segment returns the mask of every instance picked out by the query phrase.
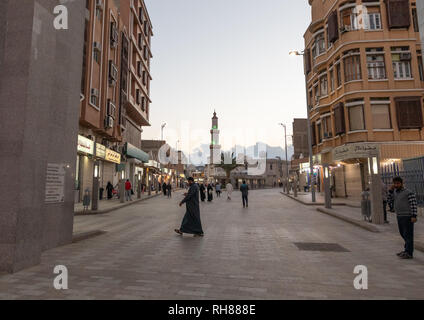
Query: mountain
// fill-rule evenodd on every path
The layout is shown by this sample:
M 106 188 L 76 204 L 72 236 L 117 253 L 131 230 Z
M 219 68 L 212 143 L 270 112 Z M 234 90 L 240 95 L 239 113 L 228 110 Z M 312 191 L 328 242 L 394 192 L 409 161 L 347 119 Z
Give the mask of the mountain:
M 276 147 L 270 146 L 264 143 L 259 142 L 254 145 L 246 147 L 237 145 L 230 150 L 223 150 L 223 152 L 235 152 L 235 150 L 246 150 L 248 154 L 252 154 L 257 157 L 258 155 L 258 151 L 266 150 L 267 155 L 267 159 L 274 159 L 279 157 L 283 160 L 286 160 L 285 153 L 285 149 L 281 147 Z M 208 159 L 210 155 L 210 146 L 206 144 L 202 144 L 194 150 L 189 156 L 189 163 L 196 165 L 204 165 L 208 164 Z M 294 153 L 294 150 L 292 145 L 288 145 L 288 159 L 292 159 L 291 158 Z

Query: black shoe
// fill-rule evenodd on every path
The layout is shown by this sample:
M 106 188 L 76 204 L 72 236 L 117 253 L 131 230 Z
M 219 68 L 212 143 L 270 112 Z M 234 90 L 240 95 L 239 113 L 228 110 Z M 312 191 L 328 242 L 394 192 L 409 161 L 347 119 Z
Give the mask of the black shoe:
M 399 257 L 402 259 L 413 259 L 413 256 L 412 256 L 405 252 L 404 254 Z
M 396 255 L 400 257 L 401 256 L 405 254 L 405 251 L 403 251 L 396 254 Z

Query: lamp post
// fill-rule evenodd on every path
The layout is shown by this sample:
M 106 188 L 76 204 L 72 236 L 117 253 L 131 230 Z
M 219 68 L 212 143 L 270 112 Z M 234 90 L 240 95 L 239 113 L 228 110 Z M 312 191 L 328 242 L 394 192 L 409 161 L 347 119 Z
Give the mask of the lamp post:
M 286 190 L 287 194 L 290 194 L 289 185 L 289 174 L 288 159 L 287 142 L 287 138 L 286 125 L 282 123 L 278 123 L 284 128 L 285 140 L 285 147 L 286 165 L 286 172 L 287 176 L 286 183 Z
M 96 211 L 98 210 L 99 196 L 99 182 L 100 170 L 99 163 L 100 162 L 96 161 L 94 163 L 93 177 L 92 196 L 92 205 L 91 207 L 92 211 Z
M 163 141 L 163 133 L 165 126 L 166 128 L 167 123 L 165 121 L 161 126 L 161 141 Z
M 314 203 L 316 202 L 315 183 L 315 177 L 313 167 L 313 159 L 312 138 L 312 133 L 311 120 L 310 118 L 308 104 L 307 105 L 307 115 L 308 137 L 309 159 L 310 164 L 309 173 L 311 188 L 312 202 Z M 291 51 L 288 53 L 292 56 L 304 56 L 304 52 L 295 51 Z M 308 94 L 307 79 L 305 75 L 305 77 L 306 98 L 308 98 Z

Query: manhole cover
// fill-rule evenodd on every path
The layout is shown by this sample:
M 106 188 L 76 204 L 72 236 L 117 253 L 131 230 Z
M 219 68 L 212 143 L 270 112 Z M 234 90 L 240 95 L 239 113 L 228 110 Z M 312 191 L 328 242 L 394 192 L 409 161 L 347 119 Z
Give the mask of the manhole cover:
M 350 251 L 336 243 L 294 243 L 298 248 L 299 250 L 304 251 L 310 251 L 329 252 L 350 252 Z

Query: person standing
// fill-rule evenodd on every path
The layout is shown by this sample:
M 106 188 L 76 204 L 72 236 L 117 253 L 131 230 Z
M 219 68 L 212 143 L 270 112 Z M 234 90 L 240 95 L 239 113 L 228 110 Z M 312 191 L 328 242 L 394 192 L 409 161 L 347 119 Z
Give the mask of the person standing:
M 249 188 L 245 181 L 244 180 L 241 186 L 240 185 L 240 190 L 242 194 L 243 208 L 248 207 L 248 194 Z
M 200 215 L 199 200 L 199 186 L 195 183 L 192 177 L 188 178 L 189 191 L 185 193 L 185 197 L 179 204 L 180 208 L 185 202 L 187 210 L 183 219 L 180 229 L 175 229 L 175 232 L 181 235 L 185 234 L 192 234 L 196 237 L 203 237 L 204 233 L 202 227 Z
M 227 197 L 228 200 L 231 200 L 232 193 L 233 191 L 233 187 L 231 183 L 229 183 L 231 182 L 227 183 L 226 187 Z
M 168 195 L 167 194 L 167 186 L 166 182 L 163 182 L 162 187 L 162 191 L 164 196 Z
M 113 198 L 113 190 L 114 190 L 113 186 L 110 181 L 107 184 L 106 188 L 107 194 L 107 199 L 109 200 Z
M 208 198 L 208 202 L 212 202 L 213 200 L 213 189 L 212 184 L 208 184 L 207 187 Z
M 132 201 L 132 195 L 131 197 L 132 191 L 132 187 L 131 182 L 127 179 L 126 183 L 125 184 L 125 197 L 126 201 Z
M 388 202 L 393 205 L 393 207 L 397 215 L 398 225 L 399 231 L 401 236 L 405 242 L 404 251 L 397 254 L 401 259 L 413 259 L 414 243 L 414 225 L 417 221 L 417 200 L 415 194 L 411 191 L 405 188 L 401 177 L 395 177 L 393 180 L 393 185 L 390 189 L 394 192 L 389 194 Z
M 218 182 L 215 187 L 215 189 L 217 197 L 220 197 L 221 193 L 221 184 Z
M 387 218 L 387 208 L 388 190 L 387 186 L 383 181 L 382 183 L 382 193 L 383 205 L 384 221 L 385 223 L 389 223 L 388 219 Z
M 200 193 L 201 201 L 204 202 L 205 202 L 206 196 L 205 191 L 206 193 L 206 189 L 203 183 L 200 186 L 199 191 L 200 189 Z
M 172 186 L 170 182 L 168 182 L 167 187 L 167 192 L 168 198 L 171 198 L 172 196 Z

